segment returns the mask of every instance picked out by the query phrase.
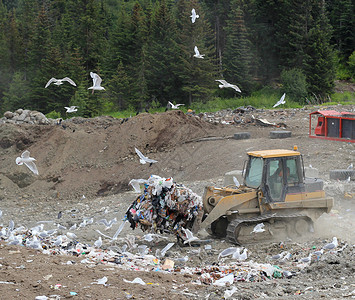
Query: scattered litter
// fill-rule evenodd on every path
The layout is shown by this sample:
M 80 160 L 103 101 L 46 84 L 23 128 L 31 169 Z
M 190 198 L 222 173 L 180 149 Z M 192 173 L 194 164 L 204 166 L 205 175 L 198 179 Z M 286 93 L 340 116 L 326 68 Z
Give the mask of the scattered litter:
M 96 282 L 92 282 L 91 284 L 95 284 L 102 285 L 106 286 L 106 281 L 107 283 L 108 279 L 105 275 L 103 278 L 99 279 L 98 278 Z
M 174 261 L 170 260 L 171 259 L 166 259 L 161 267 L 162 270 L 173 270 L 174 266 Z
M 238 289 L 237 287 L 233 286 L 230 290 L 226 290 L 224 294 L 224 299 L 228 299 L 228 298 L 232 297 L 232 296 Z
M 0 281 L 0 284 L 14 284 L 14 282 Z
M 227 284 L 231 285 L 233 283 L 234 279 L 234 274 L 232 273 L 229 274 L 215 281 L 213 284 L 219 286 L 225 286 Z
M 145 285 L 147 284 L 140 278 L 139 277 L 135 278 L 135 279 L 131 281 L 124 279 L 123 280 L 128 283 L 138 284 Z

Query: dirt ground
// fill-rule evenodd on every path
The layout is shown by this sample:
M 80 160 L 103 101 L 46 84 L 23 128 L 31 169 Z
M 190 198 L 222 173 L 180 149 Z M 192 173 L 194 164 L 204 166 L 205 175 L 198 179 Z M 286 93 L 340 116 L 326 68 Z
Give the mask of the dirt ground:
M 93 217 L 94 223 L 76 229 L 78 253 L 67 255 L 44 254 L 38 250 L 8 245 L 0 239 L 0 299 L 33 299 L 41 295 L 54 299 L 168 299 L 218 299 L 229 298 L 225 291 L 237 287 L 231 299 L 250 299 L 261 298 L 282 299 L 355 297 L 354 258 L 355 230 L 355 184 L 329 180 L 329 169 L 344 169 L 355 160 L 355 144 L 308 138 L 308 114 L 318 108 L 314 108 L 246 111 L 242 116 L 260 118 L 276 123 L 284 123 L 293 136 L 285 139 L 270 139 L 269 132 L 280 128 L 259 126 L 252 123 L 222 125 L 204 121 L 202 116 L 186 115 L 179 111 L 171 111 L 160 114 L 143 114 L 124 120 L 103 117 L 91 119 L 72 118 L 59 125 L 22 125 L 0 124 L 0 208 L 3 213 L 0 222 L 6 228 L 12 219 L 17 227 L 31 228 L 42 222 L 47 230 L 55 228 L 59 224 L 68 227 Z M 97 231 L 112 237 L 122 221 L 125 211 L 137 196 L 127 184 L 131 178 L 148 178 L 152 173 L 164 177 L 173 177 L 175 182 L 183 183 L 201 196 L 206 185 L 223 186 L 223 175 L 230 170 L 242 170 L 247 151 L 278 148 L 292 149 L 295 144 L 303 155 L 305 166 L 311 165 L 319 170 L 320 177 L 324 179 L 326 192 L 335 198 L 335 206 L 331 213 L 321 217 L 316 224 L 315 233 L 298 240 L 248 245 L 248 261 L 239 263 L 227 258 L 217 259 L 221 251 L 234 245 L 206 235 L 207 241 L 198 247 L 185 247 L 175 244 L 160 261 L 155 261 L 122 254 L 114 262 L 109 260 L 110 250 L 116 251 L 125 244 L 148 244 L 150 256 L 170 242 L 177 242 L 174 236 L 164 236 L 163 240 L 146 243 L 141 237 L 145 234 L 139 229 L 132 231 L 127 224 L 116 242 L 104 237 L 101 249 L 83 250 L 82 245 L 91 246 L 100 235 Z M 244 275 L 256 268 L 256 264 L 276 265 L 293 273 L 290 278 L 262 277 L 261 272 L 246 281 Z M 304 265 L 299 261 L 332 240 L 334 235 L 339 239 L 338 251 L 326 253 Z M 24 166 L 17 166 L 14 159 L 27 149 L 36 160 L 40 176 L 35 176 Z M 232 285 L 220 287 L 209 283 L 207 276 L 217 277 L 237 269 L 241 275 Z M 140 164 L 135 147 L 159 162 L 151 166 Z M 271 261 L 270 257 L 283 251 L 289 251 L 292 255 L 288 262 Z M 116 217 L 118 222 L 108 229 L 97 221 L 104 218 L 110 220 Z M 175 261 L 175 268 L 164 272 L 162 266 L 166 258 Z M 250 132 L 251 139 L 236 140 L 231 137 L 238 132 Z M 354 111 L 354 107 L 337 106 L 329 108 L 341 111 Z M 92 284 L 105 275 L 108 279 L 106 285 Z M 147 285 L 127 282 L 140 277 Z M 129 252 L 136 254 L 138 249 L 132 246 Z M 188 261 L 179 262 L 187 255 Z

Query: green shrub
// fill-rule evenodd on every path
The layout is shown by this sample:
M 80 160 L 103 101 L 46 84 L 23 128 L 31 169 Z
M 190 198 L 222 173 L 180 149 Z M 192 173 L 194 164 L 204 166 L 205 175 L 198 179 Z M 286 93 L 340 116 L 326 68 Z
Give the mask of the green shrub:
M 287 70 L 283 70 L 281 74 L 281 78 L 282 86 L 281 92 L 286 94 L 290 99 L 299 103 L 304 103 L 304 100 L 307 95 L 307 90 L 306 77 L 300 69 L 295 68 L 293 69 Z
M 348 62 L 348 63 L 350 74 L 353 80 L 355 79 L 355 50 L 350 56 Z
M 46 117 L 52 119 L 56 119 L 61 118 L 61 116 L 60 112 L 54 111 L 52 111 L 48 113 L 47 112 Z

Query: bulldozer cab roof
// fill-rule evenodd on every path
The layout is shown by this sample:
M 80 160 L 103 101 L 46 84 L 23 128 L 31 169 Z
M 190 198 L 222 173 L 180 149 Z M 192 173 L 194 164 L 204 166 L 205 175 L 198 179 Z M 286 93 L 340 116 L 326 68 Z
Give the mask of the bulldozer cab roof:
M 256 151 L 247 152 L 247 153 L 249 156 L 267 158 L 283 157 L 292 156 L 299 156 L 300 154 L 300 152 L 296 151 L 281 149 L 274 149 L 270 150 L 266 150 Z

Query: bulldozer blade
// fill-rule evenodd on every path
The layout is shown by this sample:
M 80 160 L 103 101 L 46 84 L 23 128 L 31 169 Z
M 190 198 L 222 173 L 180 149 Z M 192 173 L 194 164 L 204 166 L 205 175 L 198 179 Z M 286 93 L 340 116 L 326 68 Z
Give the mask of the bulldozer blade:
M 236 194 L 222 198 L 208 215 L 205 220 L 201 223 L 200 230 L 204 229 L 220 217 L 226 214 L 227 211 L 234 207 L 236 207 L 257 197 L 257 193 L 255 191 L 241 194 Z

